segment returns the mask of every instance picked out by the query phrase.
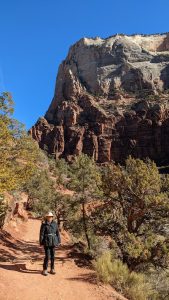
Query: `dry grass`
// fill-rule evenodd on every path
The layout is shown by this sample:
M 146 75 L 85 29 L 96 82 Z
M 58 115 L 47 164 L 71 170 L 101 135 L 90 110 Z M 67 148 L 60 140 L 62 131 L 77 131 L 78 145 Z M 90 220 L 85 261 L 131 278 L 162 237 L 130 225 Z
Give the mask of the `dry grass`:
M 134 272 L 130 272 L 127 266 L 120 261 L 121 260 L 113 259 L 112 253 L 110 251 L 106 251 L 106 252 L 96 259 L 94 263 L 94 267 L 97 273 L 98 279 L 105 283 L 109 283 L 121 293 L 127 297 L 131 300 L 143 300 L 150 299 L 151 294 L 153 293 L 150 285 L 147 281 L 145 275 Z

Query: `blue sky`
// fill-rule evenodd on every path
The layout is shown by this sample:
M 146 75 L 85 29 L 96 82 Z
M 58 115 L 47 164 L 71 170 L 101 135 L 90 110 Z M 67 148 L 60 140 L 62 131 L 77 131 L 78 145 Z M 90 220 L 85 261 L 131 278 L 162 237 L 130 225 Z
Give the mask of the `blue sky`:
M 128 0 L 116 1 L 112 0 L 33 0 L 0 0 L 0 36 L 1 40 L 0 51 L 0 91 L 11 91 L 15 104 L 15 117 L 25 124 L 28 129 L 35 123 L 39 116 L 43 116 L 47 109 L 53 96 L 56 76 L 59 64 L 66 56 L 70 46 L 82 37 L 93 37 L 97 36 L 106 37 L 118 33 L 132 34 L 133 33 L 150 33 L 165 32 L 169 31 L 169 24 L 168 20 L 169 4 L 169 0 Z

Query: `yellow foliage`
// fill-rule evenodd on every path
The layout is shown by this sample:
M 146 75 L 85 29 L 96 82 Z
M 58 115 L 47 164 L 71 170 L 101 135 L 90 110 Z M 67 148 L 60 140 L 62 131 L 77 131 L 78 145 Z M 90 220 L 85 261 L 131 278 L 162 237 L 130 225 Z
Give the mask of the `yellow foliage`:
M 18 188 L 27 181 L 34 172 L 36 168 L 36 164 L 40 155 L 40 151 L 35 141 L 32 140 L 25 132 L 22 125 L 11 117 L 11 113 L 13 112 L 13 102 L 10 95 L 7 93 L 3 93 L 0 97 L 0 195 L 6 191 L 11 191 Z

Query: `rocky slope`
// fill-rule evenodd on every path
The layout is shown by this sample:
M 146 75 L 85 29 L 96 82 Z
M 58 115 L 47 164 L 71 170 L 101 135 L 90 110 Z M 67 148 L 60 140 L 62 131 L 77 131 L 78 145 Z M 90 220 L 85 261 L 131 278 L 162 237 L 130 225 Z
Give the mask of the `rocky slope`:
M 54 97 L 44 117 L 39 119 L 30 131 L 32 137 L 38 141 L 40 147 L 57 157 L 64 157 L 69 160 L 82 152 L 86 153 L 99 162 L 106 162 L 112 160 L 122 163 L 128 155 L 141 158 L 149 157 L 159 164 L 169 164 L 169 143 L 168 139 L 169 129 L 169 33 L 160 35 L 135 35 L 131 36 L 117 35 L 105 39 L 97 38 L 84 38 L 71 47 L 67 57 L 60 65 L 57 77 Z

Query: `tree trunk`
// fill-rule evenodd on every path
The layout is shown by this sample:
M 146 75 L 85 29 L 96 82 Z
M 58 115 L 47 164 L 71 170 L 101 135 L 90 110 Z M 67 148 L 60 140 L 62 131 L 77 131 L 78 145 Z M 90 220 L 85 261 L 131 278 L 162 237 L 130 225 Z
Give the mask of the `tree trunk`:
M 84 198 L 82 201 L 82 206 L 83 220 L 83 225 L 86 238 L 89 250 L 91 248 L 90 241 L 88 234 L 88 232 L 86 220 L 85 205 Z

